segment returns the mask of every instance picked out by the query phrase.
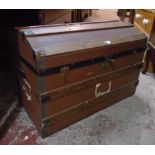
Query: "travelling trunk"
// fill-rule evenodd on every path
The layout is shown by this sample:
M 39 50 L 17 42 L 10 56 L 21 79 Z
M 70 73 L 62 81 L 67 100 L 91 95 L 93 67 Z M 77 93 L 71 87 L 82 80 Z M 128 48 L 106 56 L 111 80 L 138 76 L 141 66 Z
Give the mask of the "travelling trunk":
M 133 25 L 119 21 L 110 21 L 108 22 L 76 23 L 74 24 L 49 25 L 43 26 L 25 27 L 17 28 L 18 34 L 18 39 L 19 53 L 15 55 L 18 62 L 18 75 L 20 83 L 20 92 L 21 100 L 25 107 L 30 117 L 33 121 L 42 137 L 45 137 L 78 121 L 88 116 L 125 98 L 134 94 L 138 81 L 143 55 L 146 45 L 146 36 L 134 28 Z

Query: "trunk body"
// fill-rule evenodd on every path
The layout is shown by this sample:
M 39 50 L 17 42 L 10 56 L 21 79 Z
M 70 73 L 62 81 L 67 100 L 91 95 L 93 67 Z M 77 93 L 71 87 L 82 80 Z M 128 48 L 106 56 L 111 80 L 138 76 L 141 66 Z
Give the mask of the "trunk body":
M 19 53 L 17 53 L 16 58 L 19 64 L 17 69 L 19 77 L 21 93 L 21 99 L 29 115 L 43 138 L 78 121 L 133 94 L 134 94 L 137 85 L 141 65 L 146 44 L 146 37 L 142 33 L 137 31 L 132 25 L 118 21 L 110 21 L 108 22 L 80 23 L 72 24 L 31 27 L 18 28 L 18 37 Z

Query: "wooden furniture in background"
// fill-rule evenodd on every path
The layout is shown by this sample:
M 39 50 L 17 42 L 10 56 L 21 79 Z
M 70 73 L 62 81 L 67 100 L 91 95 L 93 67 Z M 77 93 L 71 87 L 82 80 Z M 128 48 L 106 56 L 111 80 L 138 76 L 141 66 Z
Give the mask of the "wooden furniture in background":
M 36 25 L 40 24 L 39 20 L 38 19 L 38 10 L 3 10 L 1 8 L 0 13 L 0 48 L 0 70 L 10 70 L 12 66 L 11 60 L 11 56 L 9 52 L 9 48 L 12 52 L 12 50 L 9 46 L 9 32 L 14 30 L 14 27 L 19 26 Z
M 84 9 L 72 9 L 74 10 L 68 9 L 46 9 L 34 10 L 36 9 L 30 10 L 26 10 L 22 9 L 24 10 L 0 10 L 0 44 L 0 69 L 10 69 L 12 65 L 11 62 L 11 57 L 9 51 L 12 52 L 13 48 L 9 46 L 9 38 L 13 38 L 13 37 L 8 35 L 13 35 L 14 27 L 23 26 L 46 25 L 44 24 L 58 24 L 65 23 L 78 22 L 82 22 L 84 21 L 86 17 L 90 16 L 92 14 L 92 10 Z
M 134 9 L 119 9 L 117 13 L 117 14 L 120 18 L 121 21 L 125 21 L 125 17 L 126 19 L 127 17 L 130 23 L 134 23 L 134 19 L 135 11 Z
M 142 73 L 146 73 L 147 69 L 148 70 L 151 72 L 155 72 L 155 62 L 154 64 L 155 60 L 155 10 L 150 10 L 152 9 L 146 10 L 148 9 L 143 10 L 145 9 L 139 9 L 141 10 L 136 10 L 135 16 L 135 20 L 134 25 L 148 37 L 148 46 L 145 53 L 144 60 L 144 65 L 142 71 Z
M 151 42 L 148 42 L 147 48 L 145 54 L 144 60 L 144 64 L 142 69 L 142 73 L 145 74 L 147 71 L 155 73 L 155 47 L 152 46 Z
M 39 10 L 40 23 L 43 24 L 56 24 L 67 23 L 71 23 L 72 21 L 72 10 L 68 9 L 69 10 L 65 9 L 46 9 L 42 10 Z
M 84 21 L 87 17 L 92 15 L 92 9 L 74 9 L 72 12 L 72 22 L 84 22 Z

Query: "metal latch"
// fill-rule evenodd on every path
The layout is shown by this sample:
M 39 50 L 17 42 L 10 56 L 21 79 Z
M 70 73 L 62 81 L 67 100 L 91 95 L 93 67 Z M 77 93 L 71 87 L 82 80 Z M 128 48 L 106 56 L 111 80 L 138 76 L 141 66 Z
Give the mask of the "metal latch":
M 65 67 L 61 67 L 60 71 L 61 71 L 63 77 L 64 83 L 68 82 L 67 77 L 69 69 L 69 66 L 63 66 Z
M 109 67 L 110 66 L 109 62 L 103 62 L 102 64 L 101 62 L 101 67 L 102 71 L 103 71 Z
M 111 65 L 113 68 L 113 63 L 115 60 L 109 58 L 105 58 L 106 60 L 105 61 L 101 63 L 101 68 L 103 72 L 106 68 L 107 70 Z

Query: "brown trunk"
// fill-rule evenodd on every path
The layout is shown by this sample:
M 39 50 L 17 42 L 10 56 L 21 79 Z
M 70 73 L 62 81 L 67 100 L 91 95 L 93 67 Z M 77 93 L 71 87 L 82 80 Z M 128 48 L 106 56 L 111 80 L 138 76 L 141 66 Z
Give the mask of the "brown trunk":
M 42 137 L 45 137 L 86 117 L 131 95 L 135 92 L 137 84 L 144 51 L 146 46 L 146 37 L 135 29 L 132 25 L 118 21 L 111 21 L 109 22 L 79 23 L 77 24 L 57 25 L 33 27 L 19 28 L 18 32 L 19 52 L 16 56 L 19 63 L 18 70 L 20 79 L 21 99 L 25 107 L 36 126 Z

